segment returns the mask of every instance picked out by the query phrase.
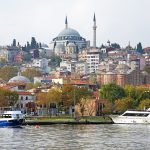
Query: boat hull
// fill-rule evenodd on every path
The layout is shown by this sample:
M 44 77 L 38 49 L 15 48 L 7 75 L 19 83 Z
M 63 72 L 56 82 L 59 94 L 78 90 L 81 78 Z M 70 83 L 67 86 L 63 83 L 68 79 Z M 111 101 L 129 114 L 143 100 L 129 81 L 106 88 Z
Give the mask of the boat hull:
M 12 119 L 10 120 L 0 120 L 0 127 L 17 127 L 22 125 L 24 121 L 24 119 Z
M 111 116 L 112 121 L 117 124 L 150 124 L 150 118 L 138 117 L 122 117 L 124 116 L 113 117 Z

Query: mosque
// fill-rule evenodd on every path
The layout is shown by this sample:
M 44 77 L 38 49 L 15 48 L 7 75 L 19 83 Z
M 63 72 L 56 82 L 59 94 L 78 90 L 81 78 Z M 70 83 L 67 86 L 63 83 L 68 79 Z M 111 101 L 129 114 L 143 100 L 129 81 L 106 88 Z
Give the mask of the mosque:
M 69 58 L 76 59 L 78 53 L 81 49 L 90 47 L 90 41 L 88 41 L 80 35 L 78 31 L 69 27 L 68 26 L 68 21 L 66 16 L 65 23 L 65 29 L 64 29 L 59 33 L 57 37 L 53 38 L 53 39 L 50 43 L 50 48 L 53 50 L 54 54 L 60 56 L 62 58 Z M 94 13 L 93 23 L 94 21 L 93 30 L 93 47 L 96 47 L 96 20 L 95 15 Z

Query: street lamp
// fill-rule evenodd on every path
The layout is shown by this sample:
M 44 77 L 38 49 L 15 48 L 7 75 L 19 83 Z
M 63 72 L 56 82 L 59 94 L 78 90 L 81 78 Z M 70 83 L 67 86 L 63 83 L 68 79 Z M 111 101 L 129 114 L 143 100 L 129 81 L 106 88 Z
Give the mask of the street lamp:
M 74 89 L 74 94 L 72 95 L 74 95 L 73 99 L 74 105 L 74 119 L 76 117 L 75 112 L 75 105 L 76 101 L 75 96 L 75 86 Z

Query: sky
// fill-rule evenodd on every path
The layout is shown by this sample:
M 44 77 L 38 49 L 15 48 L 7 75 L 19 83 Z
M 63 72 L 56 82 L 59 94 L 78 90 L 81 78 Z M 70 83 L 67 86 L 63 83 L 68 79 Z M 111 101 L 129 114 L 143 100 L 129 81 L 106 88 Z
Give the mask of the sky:
M 93 43 L 93 17 L 94 11 L 96 16 L 97 30 L 97 46 L 100 46 L 103 42 L 103 44 L 107 44 L 108 39 L 112 43 L 119 43 L 122 47 L 127 46 L 130 41 L 131 46 L 135 47 L 140 41 L 144 47 L 150 46 L 150 14 L 149 10 L 150 4 L 150 0 L 0 0 L 0 45 L 7 45 L 11 44 L 14 38 L 23 46 L 27 41 L 31 41 L 31 37 L 35 37 L 37 41 L 47 44 L 63 30 L 65 26 L 65 18 L 67 14 L 68 20 L 68 26 L 78 31 L 80 35 Z

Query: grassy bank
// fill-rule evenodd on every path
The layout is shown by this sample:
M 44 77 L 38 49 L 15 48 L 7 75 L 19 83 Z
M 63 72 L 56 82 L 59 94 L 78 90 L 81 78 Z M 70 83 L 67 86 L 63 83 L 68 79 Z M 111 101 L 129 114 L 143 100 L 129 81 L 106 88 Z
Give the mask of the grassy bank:
M 92 116 L 80 117 L 79 119 L 79 117 L 75 119 L 75 118 L 67 116 L 58 117 L 54 117 L 38 116 L 33 116 L 31 117 L 27 117 L 25 118 L 27 122 L 63 122 L 61 123 L 66 122 L 111 122 L 111 121 L 110 117 L 106 116 L 107 117 L 99 116 Z

